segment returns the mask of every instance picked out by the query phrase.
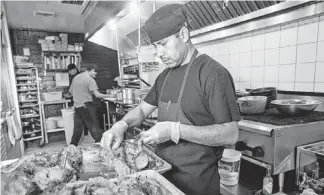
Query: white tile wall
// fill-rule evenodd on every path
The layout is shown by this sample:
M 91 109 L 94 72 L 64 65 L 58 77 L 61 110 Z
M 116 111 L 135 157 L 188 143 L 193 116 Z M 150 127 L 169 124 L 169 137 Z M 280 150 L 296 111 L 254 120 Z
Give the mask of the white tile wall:
M 261 67 L 252 67 L 251 70 L 251 81 L 254 82 L 263 82 L 264 78 L 264 66 L 259 66 Z
M 218 47 L 219 48 L 218 50 L 218 54 L 221 55 L 230 54 L 230 44 L 227 42 L 223 42 L 225 43 L 220 43 Z
M 278 87 L 278 83 L 276 82 L 264 82 L 263 88 L 264 87 L 276 87 L 277 88 Z
M 319 22 L 319 28 L 318 41 L 324 41 L 324 20 L 323 20 Z
M 317 43 L 310 43 L 308 44 L 298 45 L 297 48 L 297 63 L 301 63 L 314 62 L 316 61 L 316 57 Z
M 239 81 L 239 77 L 240 69 L 237 67 L 230 67 L 229 70 L 232 76 L 234 81 Z
M 291 64 L 296 62 L 296 46 L 288 46 L 290 47 L 286 47 L 280 48 L 280 64 Z
M 280 47 L 283 47 L 295 45 L 297 44 L 297 33 L 298 27 L 294 27 L 290 28 L 281 30 L 280 45 Z
M 315 83 L 314 92 L 320 92 L 324 93 L 324 83 Z
M 251 87 L 252 89 L 261 88 L 263 87 L 263 82 L 251 82 Z
M 279 48 L 280 42 L 280 31 L 276 31 L 272 32 L 266 33 L 265 38 L 265 49 Z
M 295 86 L 295 91 L 302 91 L 309 92 L 313 92 L 314 88 L 314 83 L 297 83 L 296 81 Z
M 235 90 L 240 90 L 239 86 L 239 82 L 235 82 L 234 85 L 235 83 Z
M 261 30 L 257 32 L 253 32 L 253 35 L 248 34 L 231 38 L 224 42 L 216 42 L 204 45 L 198 49 L 204 53 L 208 53 L 228 69 L 234 80 L 237 89 L 244 90 L 247 88 L 256 88 L 274 86 L 281 90 L 297 91 L 318 92 L 324 92 L 324 20 L 318 22 L 318 18 L 305 21 L 301 21 L 274 29 Z
M 245 89 L 250 89 L 251 87 L 250 82 L 239 82 L 239 88 L 240 90 L 244 90 L 245 92 Z
M 283 83 L 290 82 L 292 83 L 295 82 L 295 64 L 291 64 L 289 65 L 283 65 L 279 66 L 279 83 Z
M 233 54 L 231 54 L 229 58 L 230 58 L 230 67 L 239 67 L 240 63 L 239 62 L 239 54 L 237 53 Z
M 230 54 L 234 54 L 239 52 L 238 48 L 239 42 L 239 40 L 232 40 L 232 42 L 231 40 L 229 44 L 230 46 Z
M 230 59 L 229 57 L 231 56 L 227 55 L 218 55 L 220 56 L 211 57 L 214 59 L 218 62 L 225 67 L 226 67 L 230 66 Z
M 265 66 L 264 73 L 264 82 L 275 82 L 277 83 L 279 79 L 279 66 L 277 65 L 275 66 Z
M 278 65 L 279 63 L 279 48 L 275 48 L 277 49 L 273 49 L 265 50 L 265 65 Z
M 240 83 L 242 81 L 246 82 L 251 80 L 251 67 L 242 67 L 241 66 L 239 75 L 239 79 Z
M 324 61 L 324 41 L 320 41 L 322 42 L 318 42 L 317 53 L 317 62 L 322 61 Z
M 252 51 L 257 50 L 264 50 L 265 46 L 265 34 L 259 34 L 261 35 L 256 35 L 252 36 Z
M 247 67 L 251 66 L 251 62 L 252 58 L 251 56 L 251 52 L 246 52 L 244 53 L 240 53 L 239 56 L 239 61 L 240 67 Z
M 314 82 L 315 74 L 315 63 L 305 63 L 303 64 L 297 64 L 296 67 L 296 82 Z
M 300 26 L 299 25 L 298 32 L 298 44 L 302 44 L 307 43 L 317 42 L 318 28 L 318 22 L 314 22 L 314 23 L 307 24 Z
M 294 91 L 294 83 L 281 83 L 279 82 L 278 90 L 279 88 L 279 90 Z
M 257 51 L 252 51 L 252 61 L 251 65 L 254 66 L 263 66 L 265 61 L 264 56 L 265 55 L 264 52 L 265 54 L 264 50 L 261 50 Z
M 324 82 L 324 62 L 317 62 L 316 65 L 316 71 L 315 82 Z

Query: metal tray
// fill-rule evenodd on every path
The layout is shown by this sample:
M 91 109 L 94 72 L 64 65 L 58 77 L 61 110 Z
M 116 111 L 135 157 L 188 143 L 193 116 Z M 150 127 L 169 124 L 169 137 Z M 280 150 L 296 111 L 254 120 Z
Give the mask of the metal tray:
M 163 164 L 161 167 L 155 169 L 154 167 L 152 170 L 156 170 L 157 172 L 162 173 L 160 174 L 167 172 L 165 171 L 171 170 L 172 167 L 171 164 L 170 164 L 161 158 L 149 149 L 144 145 L 143 144 L 143 148 L 142 148 L 144 152 L 150 156 L 150 157 L 156 161 L 160 161 L 164 163 Z M 137 140 L 135 139 L 128 139 L 130 140 L 125 140 L 125 141 L 133 144 L 137 144 Z
M 125 177 L 130 177 L 134 178 L 139 177 L 145 177 L 147 178 L 156 180 L 162 187 L 166 189 L 173 195 L 185 195 L 184 193 L 171 183 L 159 173 L 157 171 L 151 170 L 146 170 L 144 171 L 138 172 L 127 176 Z M 117 182 L 118 179 L 116 178 L 112 179 L 109 181 L 116 182 Z
M 82 180 L 86 180 L 92 177 L 99 176 L 104 176 L 108 178 L 114 178 L 116 177 L 116 173 L 110 166 L 106 166 L 101 160 L 100 153 L 100 149 L 102 149 L 99 144 L 92 144 L 85 146 L 81 147 L 83 151 L 83 154 L 87 152 L 87 156 L 83 158 L 83 164 L 81 168 L 83 171 L 83 175 Z M 144 145 L 142 149 L 149 157 L 149 164 L 146 169 L 141 170 L 154 170 L 162 174 L 169 170 L 171 170 L 172 166 L 167 162 L 158 156 Z M 125 140 L 125 142 L 138 145 L 137 144 L 137 140 L 131 140 L 133 139 L 129 140 Z M 162 162 L 162 166 L 156 166 L 157 161 L 158 162 Z

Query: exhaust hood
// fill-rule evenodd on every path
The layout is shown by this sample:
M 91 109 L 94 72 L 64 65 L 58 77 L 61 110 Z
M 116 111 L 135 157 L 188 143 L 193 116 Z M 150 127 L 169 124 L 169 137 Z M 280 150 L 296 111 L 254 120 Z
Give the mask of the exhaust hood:
M 188 24 L 191 32 L 196 31 L 215 24 L 224 22 L 231 19 L 240 17 L 253 12 L 278 4 L 285 1 L 274 1 L 270 0 L 268 1 L 228 1 L 226 4 L 221 1 L 183 1 L 179 2 L 185 5 L 185 12 L 188 18 Z M 124 16 L 117 21 L 118 44 L 118 48 L 121 52 L 136 56 L 136 47 L 138 44 L 138 16 L 130 14 L 122 14 Z M 110 48 L 117 50 L 116 39 L 116 32 L 109 29 L 108 25 L 106 25 L 97 32 L 90 40 Z M 166 4 L 175 3 L 173 2 L 147 1 L 141 3 L 140 18 L 141 22 L 141 26 L 143 26 L 145 22 L 153 12 L 153 7 L 159 8 Z M 140 31 L 140 45 L 149 45 L 150 43 L 149 39 L 142 28 Z M 123 12 L 129 8 L 124 8 Z M 100 38 L 98 38 L 101 33 Z M 159 4 L 159 6 L 155 5 Z

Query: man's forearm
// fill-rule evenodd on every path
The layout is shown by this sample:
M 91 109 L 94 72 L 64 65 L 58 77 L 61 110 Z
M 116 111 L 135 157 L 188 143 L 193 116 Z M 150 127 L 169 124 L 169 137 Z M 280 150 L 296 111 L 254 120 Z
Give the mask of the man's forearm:
M 100 93 L 99 92 L 95 94 L 95 97 L 99 99 L 105 98 L 109 97 L 109 95 Z
M 233 144 L 237 141 L 238 137 L 239 130 L 238 129 L 238 125 L 236 121 L 235 121 L 227 123 L 210 125 L 206 126 L 196 126 L 190 125 L 180 124 L 180 138 L 188 141 L 204 145 L 213 146 L 218 146 L 229 145 Z
M 135 126 L 141 124 L 144 119 L 146 118 L 144 114 L 139 107 L 137 107 L 127 113 L 122 119 L 122 120 L 126 122 L 129 127 Z

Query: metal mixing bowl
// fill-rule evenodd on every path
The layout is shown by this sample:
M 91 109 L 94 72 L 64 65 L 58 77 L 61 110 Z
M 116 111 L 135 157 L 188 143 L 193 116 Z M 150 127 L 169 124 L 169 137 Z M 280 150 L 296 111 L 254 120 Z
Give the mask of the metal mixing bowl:
M 286 115 L 293 116 L 298 116 L 305 115 L 309 113 L 314 111 L 319 104 L 321 104 L 321 102 L 316 100 L 304 99 L 280 99 L 282 100 L 277 100 L 271 101 L 271 102 L 278 111 Z

